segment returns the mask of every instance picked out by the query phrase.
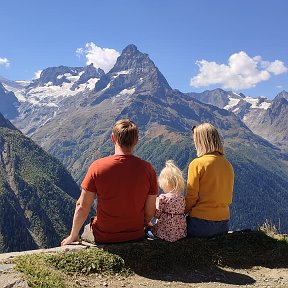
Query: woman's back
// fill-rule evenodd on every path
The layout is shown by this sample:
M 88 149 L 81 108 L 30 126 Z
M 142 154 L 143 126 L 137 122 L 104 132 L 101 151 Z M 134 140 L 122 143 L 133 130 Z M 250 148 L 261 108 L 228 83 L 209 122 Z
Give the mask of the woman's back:
M 188 176 L 187 187 L 186 206 L 193 206 L 193 208 L 189 214 L 192 217 L 209 220 L 218 221 L 226 220 L 230 218 L 229 207 L 232 201 L 232 197 L 234 178 L 234 174 L 232 166 L 228 160 L 224 156 L 217 153 L 211 153 L 195 159 L 190 163 Z

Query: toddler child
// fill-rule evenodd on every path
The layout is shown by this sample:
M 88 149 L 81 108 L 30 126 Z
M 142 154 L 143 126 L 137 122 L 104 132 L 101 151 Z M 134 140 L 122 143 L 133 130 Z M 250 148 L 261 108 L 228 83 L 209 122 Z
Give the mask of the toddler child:
M 184 189 L 184 181 L 181 170 L 174 164 L 172 160 L 168 160 L 165 165 L 160 174 L 158 178 L 159 185 L 164 193 L 157 197 L 156 206 L 156 212 L 154 216 L 157 220 L 156 224 L 151 228 L 153 234 L 157 237 L 166 241 L 173 242 L 185 237 L 186 237 L 187 233 L 187 228 L 185 216 L 184 212 L 185 208 L 185 199 L 182 194 Z

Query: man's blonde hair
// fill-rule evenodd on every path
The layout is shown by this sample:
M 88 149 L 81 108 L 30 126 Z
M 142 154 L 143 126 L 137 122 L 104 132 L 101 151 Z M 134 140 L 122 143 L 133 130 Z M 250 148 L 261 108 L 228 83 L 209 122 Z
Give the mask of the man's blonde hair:
M 158 182 L 161 189 L 165 187 L 169 187 L 171 188 L 173 192 L 180 194 L 184 191 L 184 178 L 183 178 L 181 170 L 176 166 L 172 160 L 168 160 L 167 162 L 166 160 L 165 166 L 160 173 L 159 177 L 158 178 Z
M 121 119 L 116 122 L 112 129 L 112 132 L 118 144 L 122 147 L 130 148 L 136 145 L 138 140 L 138 129 L 135 123 L 129 119 Z
M 224 155 L 224 150 L 219 133 L 215 127 L 209 123 L 204 123 L 199 125 L 192 128 L 194 144 L 197 152 L 197 156 L 200 157 L 204 155 L 209 153 L 218 152 L 223 155 Z

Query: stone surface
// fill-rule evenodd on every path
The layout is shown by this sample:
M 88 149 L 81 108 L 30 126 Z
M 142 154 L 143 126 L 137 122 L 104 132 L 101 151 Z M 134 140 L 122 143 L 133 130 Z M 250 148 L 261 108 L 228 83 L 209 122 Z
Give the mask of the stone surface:
M 14 270 L 15 264 L 4 263 L 5 261 L 10 260 L 18 256 L 31 254 L 38 253 L 50 253 L 64 251 L 66 252 L 71 251 L 75 251 L 83 249 L 86 249 L 90 247 L 95 247 L 97 246 L 87 242 L 82 241 L 81 243 L 77 242 L 73 243 L 74 244 L 48 249 L 42 249 L 26 251 L 18 252 L 4 253 L 0 254 L 0 288 L 25 288 L 29 287 L 26 281 L 22 279 L 22 274 Z
M 73 244 L 69 245 L 62 246 L 48 249 L 41 249 L 25 251 L 18 252 L 4 253 L 0 254 L 0 266 L 1 264 L 1 260 L 2 262 L 5 260 L 11 259 L 17 257 L 17 256 L 26 255 L 38 253 L 44 253 L 59 252 L 64 251 L 66 252 L 71 251 L 75 251 L 83 249 L 86 249 L 90 247 L 97 247 L 94 244 L 83 241 L 81 242 L 74 242 Z
M 21 278 L 21 273 L 11 272 L 9 273 L 0 273 L 0 287 L 3 288 L 15 288 L 13 287 L 22 288 L 27 288 L 29 287 L 26 281 Z

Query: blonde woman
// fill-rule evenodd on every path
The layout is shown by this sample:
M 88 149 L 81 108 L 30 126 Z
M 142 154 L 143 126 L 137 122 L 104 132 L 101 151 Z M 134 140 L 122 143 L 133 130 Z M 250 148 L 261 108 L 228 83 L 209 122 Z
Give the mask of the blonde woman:
M 181 170 L 174 164 L 172 160 L 168 160 L 165 165 L 158 178 L 158 182 L 161 189 L 163 190 L 164 194 L 162 194 L 157 198 L 156 205 L 156 209 L 155 218 L 157 219 L 157 223 L 152 227 L 152 231 L 155 236 L 166 241 L 173 242 L 185 237 L 186 237 L 187 233 L 187 229 L 185 216 L 184 212 L 185 206 L 185 199 L 182 194 L 185 186 L 184 181 Z
M 229 229 L 229 219 L 230 217 L 229 206 L 232 202 L 232 196 L 234 181 L 234 173 L 233 168 L 229 161 L 224 157 L 224 149 L 217 129 L 212 125 L 208 123 L 204 123 L 192 128 L 193 138 L 198 158 L 194 159 L 189 166 L 185 201 L 186 205 L 184 213 L 188 213 L 187 220 L 187 228 L 188 236 L 195 237 L 212 237 L 218 235 L 227 233 Z

